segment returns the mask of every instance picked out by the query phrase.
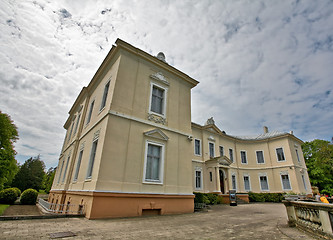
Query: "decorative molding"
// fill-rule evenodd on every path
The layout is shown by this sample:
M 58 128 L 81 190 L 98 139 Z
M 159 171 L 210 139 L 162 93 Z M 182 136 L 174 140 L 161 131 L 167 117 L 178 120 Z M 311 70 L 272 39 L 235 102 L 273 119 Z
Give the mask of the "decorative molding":
M 84 149 L 85 143 L 86 142 L 84 142 L 80 144 L 80 146 L 79 150 L 82 151 Z
M 150 121 L 152 121 L 156 123 L 160 123 L 164 125 L 166 124 L 166 119 L 163 117 L 150 113 L 148 113 L 148 118 L 146 118 Z
M 213 118 L 214 117 L 212 117 L 208 119 L 207 120 L 205 125 L 212 125 L 213 124 L 214 126 L 215 122 Z
M 208 139 L 210 141 L 214 141 L 215 143 L 215 140 L 213 136 L 209 136 Z
M 150 79 L 151 78 L 165 84 L 166 85 L 168 85 L 169 87 L 170 84 L 163 74 L 160 72 L 156 72 L 158 73 L 152 74 L 150 75 Z
M 167 141 L 168 141 L 169 137 L 165 134 L 159 129 L 156 129 L 152 130 L 142 133 L 146 136 L 162 140 Z
M 94 133 L 93 140 L 94 141 L 98 139 L 100 134 L 100 129 L 98 130 Z

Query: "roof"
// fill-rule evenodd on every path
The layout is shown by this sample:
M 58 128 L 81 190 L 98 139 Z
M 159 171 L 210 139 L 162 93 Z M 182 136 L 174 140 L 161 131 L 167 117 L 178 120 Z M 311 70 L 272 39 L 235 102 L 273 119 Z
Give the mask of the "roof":
M 232 136 L 232 137 L 242 140 L 262 140 L 276 137 L 288 134 L 289 133 L 276 131 L 272 131 L 270 132 L 261 134 L 254 136 Z

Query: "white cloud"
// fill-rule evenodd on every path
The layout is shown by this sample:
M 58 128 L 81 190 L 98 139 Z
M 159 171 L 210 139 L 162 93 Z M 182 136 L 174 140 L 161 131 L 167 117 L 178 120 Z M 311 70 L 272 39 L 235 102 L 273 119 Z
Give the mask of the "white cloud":
M 65 1 L 50 2 L 43 0 L 34 1 L 4 1 L 0 3 L 0 25 L 1 29 L 0 42 L 0 110 L 10 114 L 19 128 L 20 138 L 15 148 L 21 156 L 34 156 L 40 153 L 48 166 L 56 166 L 65 132 L 62 127 L 67 117 L 67 113 L 82 87 L 88 84 L 117 37 L 155 56 L 160 51 L 164 52 L 168 63 L 200 81 L 199 85 L 192 92 L 192 121 L 203 124 L 208 117 L 213 116 L 222 130 L 234 135 L 253 135 L 260 132 L 263 125 L 267 125 L 272 129 L 285 131 L 294 130 L 296 135 L 304 140 L 310 140 L 314 138 L 330 139 L 332 135 L 332 121 L 333 93 L 331 77 L 333 73 L 333 3 L 329 1 L 154 1 Z

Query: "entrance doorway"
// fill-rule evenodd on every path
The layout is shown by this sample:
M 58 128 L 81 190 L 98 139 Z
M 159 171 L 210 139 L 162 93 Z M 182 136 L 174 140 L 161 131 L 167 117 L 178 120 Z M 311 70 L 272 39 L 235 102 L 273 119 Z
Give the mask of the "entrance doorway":
M 220 183 L 221 193 L 224 194 L 225 194 L 224 178 L 224 174 L 222 170 L 219 170 Z

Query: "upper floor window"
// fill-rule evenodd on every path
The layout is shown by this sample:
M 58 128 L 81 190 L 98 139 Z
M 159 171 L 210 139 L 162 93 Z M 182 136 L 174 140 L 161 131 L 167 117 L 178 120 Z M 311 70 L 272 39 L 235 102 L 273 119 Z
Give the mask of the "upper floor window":
M 147 182 L 153 182 L 162 183 L 163 181 L 163 163 L 164 155 L 163 151 L 164 145 L 150 142 L 147 142 L 146 147 L 145 165 L 144 174 L 144 181 Z
M 263 151 L 256 151 L 257 162 L 258 164 L 262 164 L 265 163 L 264 158 Z
M 298 162 L 300 162 L 300 158 L 298 152 L 298 151 L 299 150 L 295 149 Z
M 68 139 L 68 141 L 70 141 L 72 134 L 74 126 L 75 118 L 75 116 L 72 122 L 70 131 Z
M 166 89 L 162 87 L 152 84 L 151 92 L 151 96 L 150 111 L 161 115 L 165 115 L 165 111 L 166 95 Z
M 239 152 L 241 153 L 241 163 L 243 164 L 247 164 L 246 152 L 244 151 Z
M 92 177 L 92 173 L 95 159 L 96 151 L 97 149 L 98 139 L 94 141 L 92 147 L 91 151 L 90 156 L 88 167 L 86 178 L 89 179 Z
M 231 161 L 234 162 L 233 157 L 233 149 L 229 149 L 229 156 Z
M 224 150 L 223 146 L 219 146 L 220 156 L 224 156 Z
M 80 119 L 81 115 L 81 113 L 79 113 L 76 123 L 74 130 L 74 134 L 73 132 L 74 135 L 77 131 Z
M 279 161 L 285 161 L 285 156 L 284 155 L 283 148 L 278 148 L 276 149 L 277 159 Z
M 101 110 L 105 107 L 108 93 L 110 82 L 111 81 L 107 82 L 107 83 L 104 88 L 104 91 L 102 100 L 100 110 Z
M 194 145 L 195 149 L 195 155 L 199 155 L 200 157 L 201 153 L 201 140 L 197 139 L 195 139 L 194 143 L 195 147 Z
M 87 124 L 90 122 L 93 110 L 94 106 L 94 102 L 96 101 L 92 101 L 90 105 L 89 112 L 88 113 L 86 125 Z
M 209 155 L 210 157 L 214 157 L 215 155 L 214 147 L 214 143 L 210 142 L 209 143 Z

